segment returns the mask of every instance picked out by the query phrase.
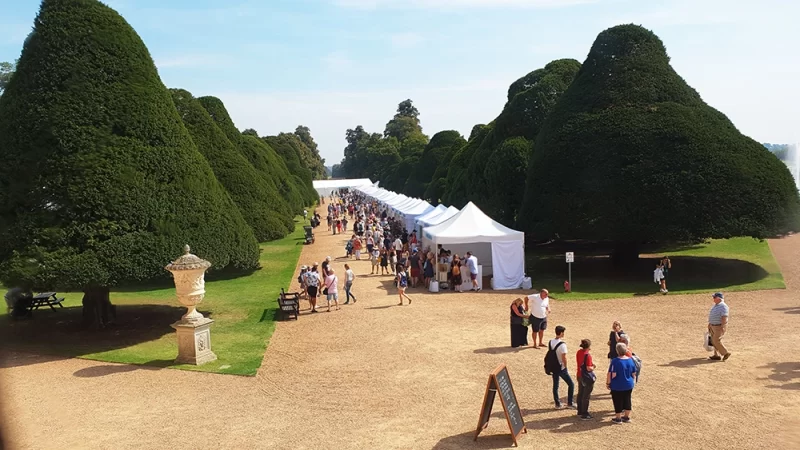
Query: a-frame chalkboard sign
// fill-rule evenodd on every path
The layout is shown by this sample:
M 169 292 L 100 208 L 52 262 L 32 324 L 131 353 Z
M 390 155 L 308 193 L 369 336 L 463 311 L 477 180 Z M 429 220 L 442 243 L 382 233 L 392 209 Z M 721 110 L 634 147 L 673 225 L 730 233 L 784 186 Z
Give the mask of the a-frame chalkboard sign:
M 479 418 L 474 440 L 476 441 L 481 431 L 487 427 L 491 413 L 496 393 L 500 392 L 500 398 L 511 433 L 514 445 L 517 446 L 517 437 L 522 433 L 528 433 L 514 392 L 507 368 L 505 364 L 501 364 L 489 375 L 483 403 Z

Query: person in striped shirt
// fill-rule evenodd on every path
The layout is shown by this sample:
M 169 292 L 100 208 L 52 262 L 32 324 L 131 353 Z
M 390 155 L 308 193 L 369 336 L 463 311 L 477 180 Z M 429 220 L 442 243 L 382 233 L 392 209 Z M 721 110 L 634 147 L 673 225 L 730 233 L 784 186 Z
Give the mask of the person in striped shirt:
M 708 359 L 726 361 L 731 354 L 724 345 L 721 340 L 727 330 L 727 326 L 729 318 L 729 307 L 724 301 L 724 296 L 722 292 L 718 292 L 713 295 L 714 306 L 710 309 L 708 324 L 708 330 L 711 335 L 714 349 L 714 354 Z

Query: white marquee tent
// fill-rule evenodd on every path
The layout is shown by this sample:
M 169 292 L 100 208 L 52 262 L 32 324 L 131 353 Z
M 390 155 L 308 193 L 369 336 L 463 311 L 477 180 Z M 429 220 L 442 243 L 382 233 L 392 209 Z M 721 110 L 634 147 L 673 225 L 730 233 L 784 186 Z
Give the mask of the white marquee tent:
M 420 222 L 438 215 L 447 210 L 447 207 L 441 204 L 439 204 L 432 210 L 425 214 L 421 215 L 417 218 L 417 222 Z
M 478 258 L 478 262 L 483 268 L 483 274 L 493 276 L 493 288 L 498 290 L 517 289 L 522 285 L 524 277 L 524 233 L 509 228 L 493 220 L 471 202 L 459 212 L 447 220 L 437 225 L 424 228 L 422 239 L 423 246 L 429 246 L 434 249 L 440 245 L 456 254 L 462 255 L 469 251 Z
M 338 179 L 316 180 L 313 181 L 313 187 L 320 196 L 329 196 L 334 192 L 342 188 L 351 188 L 371 186 L 373 184 L 371 180 L 365 178 L 363 179 Z
M 439 224 L 449 219 L 458 213 L 459 209 L 452 206 L 445 208 L 441 205 L 438 205 L 443 207 L 443 210 L 434 214 L 423 217 L 417 218 L 418 235 L 421 236 L 425 228 Z
M 406 227 L 409 231 L 414 229 L 416 219 L 420 216 L 434 210 L 434 207 L 424 200 L 409 197 L 402 194 L 398 194 L 375 186 L 360 186 L 355 189 L 376 200 L 385 207 L 394 211 L 396 215 L 402 216 L 406 224 Z

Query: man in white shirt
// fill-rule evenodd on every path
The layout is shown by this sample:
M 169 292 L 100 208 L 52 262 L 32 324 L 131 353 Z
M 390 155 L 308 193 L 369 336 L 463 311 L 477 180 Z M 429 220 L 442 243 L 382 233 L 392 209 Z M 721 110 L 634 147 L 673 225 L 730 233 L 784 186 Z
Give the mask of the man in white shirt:
M 549 348 L 554 349 L 561 365 L 560 372 L 552 372 L 553 384 L 553 395 L 555 403 L 557 409 L 563 408 L 559 397 L 559 379 L 564 380 L 568 387 L 567 408 L 576 409 L 574 402 L 574 383 L 570 376 L 567 366 L 567 356 L 568 352 L 566 342 L 563 341 L 565 331 L 565 327 L 558 325 L 555 329 L 556 337 L 549 341 Z
M 471 291 L 480 291 L 481 289 L 477 280 L 478 274 L 478 262 L 477 258 L 470 252 L 466 252 L 466 264 L 469 270 L 472 284 L 472 288 Z
M 533 348 L 544 347 L 543 339 L 544 333 L 547 327 L 547 318 L 551 311 L 549 304 L 549 291 L 546 289 L 542 289 L 539 294 L 534 294 L 526 296 L 525 301 L 525 309 L 531 313 L 530 319 L 532 331 Z M 538 346 L 537 343 L 537 333 L 538 335 Z
M 393 245 L 396 252 L 401 252 L 403 249 L 403 244 L 401 239 L 399 238 L 401 237 L 397 237 L 394 242 Z

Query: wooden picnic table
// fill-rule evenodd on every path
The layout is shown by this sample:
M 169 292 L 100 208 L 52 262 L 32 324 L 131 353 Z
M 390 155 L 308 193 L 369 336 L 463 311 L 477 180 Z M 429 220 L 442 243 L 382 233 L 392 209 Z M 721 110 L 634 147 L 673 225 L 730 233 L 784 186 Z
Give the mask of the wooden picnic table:
M 64 297 L 58 298 L 56 292 L 46 292 L 44 293 L 40 293 L 32 297 L 30 306 L 29 310 L 39 309 L 39 307 L 44 306 L 48 306 L 55 311 L 56 310 L 55 305 L 57 305 L 63 309 L 63 305 Z

